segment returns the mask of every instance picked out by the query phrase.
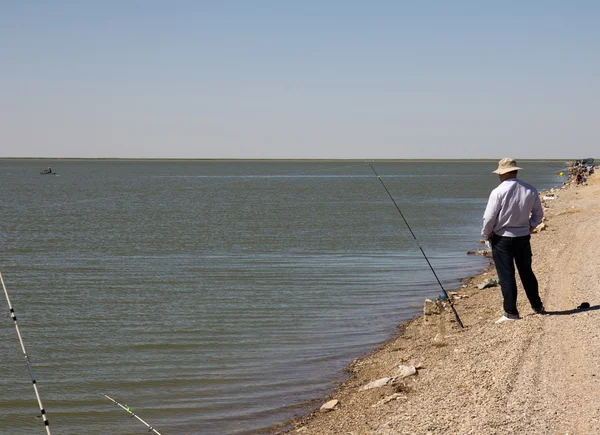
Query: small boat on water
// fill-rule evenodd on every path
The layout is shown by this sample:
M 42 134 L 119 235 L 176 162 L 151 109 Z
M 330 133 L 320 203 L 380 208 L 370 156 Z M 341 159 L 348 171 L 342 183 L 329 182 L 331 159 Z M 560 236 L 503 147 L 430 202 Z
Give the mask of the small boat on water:
M 40 172 L 41 175 L 56 175 L 56 172 Z

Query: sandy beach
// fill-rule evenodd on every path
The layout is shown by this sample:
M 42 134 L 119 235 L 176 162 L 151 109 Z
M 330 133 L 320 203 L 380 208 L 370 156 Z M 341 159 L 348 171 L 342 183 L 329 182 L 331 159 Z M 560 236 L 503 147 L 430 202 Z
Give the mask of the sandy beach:
M 532 235 L 533 266 L 540 285 L 540 293 L 547 311 L 545 315 L 534 314 L 519 282 L 519 310 L 523 319 L 514 322 L 494 323 L 503 313 L 500 287 L 477 288 L 486 279 L 497 279 L 492 263 L 487 271 L 466 280 L 453 302 L 465 327 L 460 329 L 448 307 L 435 314 L 418 317 L 401 326 L 398 335 L 370 354 L 354 361 L 348 368 L 349 379 L 322 403 L 330 402 L 331 411 L 316 409 L 312 414 L 296 421 L 288 433 L 317 434 L 504 434 L 509 433 L 544 434 L 600 434 L 600 244 L 600 181 L 593 175 L 586 186 L 572 184 L 556 190 L 554 198 L 543 201 L 547 228 Z M 584 302 L 591 304 L 589 309 L 577 308 Z M 364 388 L 377 379 L 381 385 Z

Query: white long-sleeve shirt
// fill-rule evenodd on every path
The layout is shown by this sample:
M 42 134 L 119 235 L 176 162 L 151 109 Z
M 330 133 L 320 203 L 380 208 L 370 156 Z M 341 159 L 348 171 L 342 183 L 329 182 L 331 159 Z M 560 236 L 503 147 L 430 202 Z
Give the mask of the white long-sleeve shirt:
M 518 237 L 530 234 L 529 227 L 536 227 L 542 222 L 543 211 L 537 190 L 532 186 L 516 178 L 511 178 L 503 182 L 491 192 L 483 218 L 483 226 L 481 234 L 484 239 L 489 240 L 493 233 L 500 236 L 511 237 Z

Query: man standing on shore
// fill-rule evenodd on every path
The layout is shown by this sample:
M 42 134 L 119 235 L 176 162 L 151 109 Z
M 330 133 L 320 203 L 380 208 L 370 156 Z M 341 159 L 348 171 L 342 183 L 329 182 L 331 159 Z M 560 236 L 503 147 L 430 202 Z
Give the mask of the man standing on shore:
M 493 257 L 498 275 L 504 301 L 504 315 L 496 323 L 520 319 L 517 307 L 517 287 L 515 275 L 515 263 L 518 270 L 520 278 L 532 308 L 537 313 L 544 313 L 545 309 L 539 295 L 537 280 L 532 270 L 532 253 L 530 243 L 531 232 L 542 222 L 543 211 L 537 190 L 532 186 L 517 179 L 517 173 L 520 168 L 514 159 L 506 158 L 499 161 L 498 169 L 492 172 L 499 175 L 501 184 L 491 192 L 483 218 L 482 237 L 491 245 Z

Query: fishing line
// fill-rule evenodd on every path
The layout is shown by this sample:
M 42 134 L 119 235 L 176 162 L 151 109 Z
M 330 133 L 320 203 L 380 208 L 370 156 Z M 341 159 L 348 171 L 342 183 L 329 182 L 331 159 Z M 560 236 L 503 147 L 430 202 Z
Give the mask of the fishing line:
M 20 343 L 30 374 L 32 381 L 33 386 L 37 399 L 40 409 L 42 418 L 48 435 L 52 435 L 49 426 L 49 422 L 46 416 L 46 412 L 44 408 L 37 388 L 37 384 L 35 375 L 28 355 L 25 348 L 20 332 L 19 327 L 17 323 L 17 318 L 11 304 L 5 284 L 3 280 L 2 274 L 0 272 L 0 281 L 2 284 L 10 312 L 10 316 L 13 320 Z
M 382 179 L 371 164 L 370 162 L 369 165 L 379 180 L 401 216 L 410 232 L 417 244 L 417 245 L 436 279 L 439 285 L 447 299 L 452 310 L 455 316 L 457 322 L 460 328 L 464 328 L 463 324 L 447 292 L 443 286 L 435 271 L 430 262 L 424 251 L 420 245 L 418 240 L 400 209 L 396 202 L 384 183 Z
M 263 175 L 254 176 L 250 175 L 245 176 L 235 176 L 235 179 L 227 179 L 227 176 L 184 176 L 180 178 L 202 178 L 206 179 L 215 178 L 226 178 L 226 181 L 217 182 L 203 186 L 196 186 L 192 188 L 196 191 L 207 190 L 213 188 L 227 186 L 238 183 L 244 183 L 257 178 L 266 177 Z M 348 165 L 344 165 L 304 171 L 303 172 L 287 174 L 283 173 L 271 174 L 267 176 L 274 178 L 285 178 L 309 176 L 315 174 L 315 175 L 323 172 L 334 171 L 342 169 L 357 167 L 363 166 L 364 162 L 356 163 Z M 158 176 L 158 178 L 174 178 L 170 176 Z
M 104 397 L 105 397 L 111 401 L 116 405 L 120 407 L 128 413 L 129 413 L 132 418 L 134 417 L 144 424 L 148 428 L 148 432 L 153 432 L 157 434 L 157 435 L 161 435 L 159 432 L 143 420 L 131 410 L 128 406 L 124 405 L 121 404 L 105 394 L 104 393 Z
M 545 164 L 543 165 L 548 168 L 552 171 L 553 174 L 558 175 L 556 174 L 567 172 L 568 166 L 568 165 L 566 161 L 554 160 L 549 160 L 547 161 L 543 160 L 539 163 Z M 525 161 L 526 163 L 529 161 Z M 537 161 L 533 161 L 534 163 Z

